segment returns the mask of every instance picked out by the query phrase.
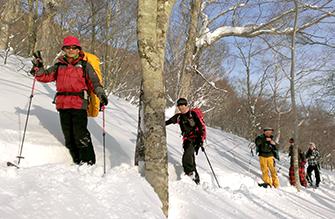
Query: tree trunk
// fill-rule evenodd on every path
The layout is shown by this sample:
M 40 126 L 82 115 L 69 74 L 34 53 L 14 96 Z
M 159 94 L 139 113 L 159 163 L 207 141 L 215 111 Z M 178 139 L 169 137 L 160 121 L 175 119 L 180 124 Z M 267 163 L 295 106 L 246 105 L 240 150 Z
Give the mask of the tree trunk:
M 28 29 L 27 33 L 28 37 L 28 55 L 31 56 L 33 54 L 36 42 L 36 35 L 37 25 L 36 21 L 38 16 L 38 0 L 28 0 L 28 12 L 29 10 L 28 19 Z M 34 3 L 35 1 L 35 5 L 34 7 Z
M 165 215 L 168 216 L 168 166 L 166 140 L 165 119 L 165 107 L 166 103 L 165 96 L 165 89 L 163 79 L 164 56 L 165 50 L 166 32 L 169 21 L 169 17 L 174 1 L 175 0 L 138 0 L 138 46 L 141 62 L 143 82 L 143 133 L 143 143 L 145 146 L 145 169 L 144 171 L 145 177 L 152 186 L 159 197 L 163 205 L 162 209 Z
M 144 125 L 143 124 L 143 80 L 141 83 L 140 95 L 139 100 L 138 119 L 138 129 L 136 145 L 135 154 L 135 165 L 138 166 L 139 164 L 139 162 L 144 162 L 145 160 L 145 149 L 143 141 L 143 131 L 142 129 Z
M 97 20 L 97 12 L 95 4 L 97 4 L 93 1 L 90 2 L 91 6 L 91 17 L 92 21 L 91 26 L 91 36 L 90 51 L 93 53 L 95 53 L 96 48 L 95 43 L 96 45 L 96 36 Z
M 6 1 L 5 5 L 3 6 L 4 8 L 1 14 L 0 15 L 0 49 L 7 50 L 9 49 L 10 41 L 10 26 L 15 22 L 16 22 L 19 17 L 20 13 L 20 9 L 21 3 L 19 0 L 13 0 L 11 1 Z
M 110 45 L 109 44 L 110 36 L 109 32 L 111 27 L 111 22 L 112 10 L 111 10 L 109 5 L 109 1 L 107 1 L 106 4 L 106 20 L 105 27 L 104 42 L 106 42 L 106 45 L 104 49 L 103 64 L 103 75 L 104 81 L 103 79 L 104 85 L 104 87 L 108 87 L 109 85 L 110 84 L 106 82 L 106 78 L 110 69 L 110 59 L 109 61 L 110 53 L 110 48 L 109 50 Z
M 60 46 L 55 36 L 58 34 L 56 29 L 55 28 L 54 17 L 56 14 L 59 7 L 60 3 L 63 0 L 54 1 L 48 0 L 44 0 L 43 3 L 43 11 L 42 22 L 38 29 L 37 34 L 39 38 L 39 39 L 36 43 L 35 47 L 35 51 L 40 50 L 42 51 L 42 55 L 44 62 L 46 65 L 50 65 L 54 59 L 55 53 L 59 48 Z
M 295 6 L 295 10 L 294 25 L 292 34 L 291 39 L 291 61 L 290 82 L 290 88 L 292 107 L 292 111 L 294 123 L 294 138 L 296 142 L 298 141 L 298 119 L 296 101 L 295 79 L 295 75 L 296 53 L 296 37 L 298 18 L 298 4 L 296 0 L 294 2 Z M 294 170 L 295 179 L 296 185 L 297 190 L 300 191 L 301 187 L 299 174 L 298 153 L 298 145 L 300 144 L 296 143 L 293 148 Z
M 188 33 L 188 36 L 185 47 L 184 61 L 183 59 L 182 69 L 180 77 L 179 86 L 177 96 L 179 97 L 183 97 L 187 99 L 189 98 L 191 90 L 192 82 L 191 84 L 193 70 L 192 69 L 193 62 L 194 60 L 194 56 L 196 52 L 196 42 L 198 21 L 199 17 L 201 4 L 201 0 L 193 0 L 190 2 L 191 6 L 191 16 Z

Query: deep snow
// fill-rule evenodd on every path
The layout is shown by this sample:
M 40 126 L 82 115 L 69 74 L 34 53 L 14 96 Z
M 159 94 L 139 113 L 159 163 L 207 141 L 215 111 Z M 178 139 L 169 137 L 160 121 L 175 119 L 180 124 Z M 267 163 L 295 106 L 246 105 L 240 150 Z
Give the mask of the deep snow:
M 52 103 L 55 87 L 53 83 L 48 84 L 36 83 L 35 95 L 33 99 L 23 153 L 25 159 L 21 160 L 21 169 L 6 166 L 6 161 L 15 161 L 21 141 L 33 79 L 22 68 L 28 71 L 30 65 L 29 60 L 11 55 L 6 66 L 0 58 L 0 134 L 0 218 L 143 218 L 165 218 L 160 209 L 161 203 L 151 187 L 140 174 L 137 167 L 133 166 L 137 127 L 137 108 L 114 96 L 110 96 L 110 102 L 106 111 L 106 146 L 107 174 L 103 177 L 102 136 L 102 115 L 88 121 L 97 157 L 97 163 L 94 167 L 72 165 L 70 156 L 64 146 L 58 115 Z M 196 159 L 202 183 L 198 186 L 182 173 L 181 160 L 182 150 L 180 132 L 178 126 L 172 125 L 167 128 L 167 137 L 169 157 L 169 187 L 170 199 L 169 218 L 177 219 L 254 218 L 335 218 L 335 174 L 322 169 L 322 180 L 320 189 L 306 188 L 299 192 L 288 184 L 288 156 L 281 153 L 281 161 L 277 163 L 281 185 L 280 189 L 265 189 L 257 186 L 257 182 L 261 182 L 258 158 L 251 156 L 247 140 L 216 129 L 208 128 L 208 138 L 206 150 L 222 188 L 218 188 L 204 155 L 201 151 Z M 166 114 L 167 118 L 171 116 L 174 109 L 169 109 Z

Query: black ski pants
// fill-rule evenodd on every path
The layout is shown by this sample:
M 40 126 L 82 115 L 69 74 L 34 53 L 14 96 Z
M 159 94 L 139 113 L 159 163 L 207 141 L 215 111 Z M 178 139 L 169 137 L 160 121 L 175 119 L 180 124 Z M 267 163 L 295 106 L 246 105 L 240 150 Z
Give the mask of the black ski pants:
M 316 186 L 319 186 L 320 180 L 320 173 L 319 169 L 317 165 L 309 165 L 307 168 L 307 174 L 308 180 L 311 184 L 312 180 L 312 179 L 311 175 L 314 170 L 314 172 L 316 180 Z
M 197 174 L 195 159 L 195 154 L 194 156 L 195 150 L 195 144 L 193 141 L 189 140 L 184 140 L 183 145 L 184 152 L 182 158 L 182 163 L 185 174 L 189 175 L 190 173 L 194 171 Z
M 74 163 L 78 164 L 84 162 L 92 165 L 96 162 L 94 150 L 92 143 L 90 134 L 87 128 L 88 119 L 86 110 L 70 109 L 62 109 L 64 110 L 59 110 L 60 118 L 61 125 L 65 140 L 65 146 L 68 148 L 71 155 Z

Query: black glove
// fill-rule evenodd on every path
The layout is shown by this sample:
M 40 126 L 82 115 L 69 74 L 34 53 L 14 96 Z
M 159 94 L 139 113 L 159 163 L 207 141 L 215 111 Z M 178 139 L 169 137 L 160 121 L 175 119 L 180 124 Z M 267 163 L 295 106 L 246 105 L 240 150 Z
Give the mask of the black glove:
M 102 92 L 97 95 L 100 100 L 100 103 L 105 106 L 108 104 L 108 99 L 105 93 L 103 92 Z
M 33 53 L 34 59 L 32 61 L 33 65 L 40 68 L 43 67 L 44 67 L 43 62 L 43 60 L 41 56 L 41 52 L 39 51 Z
M 40 68 L 44 68 L 43 60 L 41 56 L 41 52 L 39 51 L 35 52 L 33 54 L 34 57 L 32 61 L 33 66 L 30 72 L 31 74 L 35 76 L 37 72 Z
M 204 153 L 204 149 L 202 139 L 201 142 L 197 142 L 195 148 L 196 155 L 198 155 L 199 150 L 201 147 L 201 149 Z

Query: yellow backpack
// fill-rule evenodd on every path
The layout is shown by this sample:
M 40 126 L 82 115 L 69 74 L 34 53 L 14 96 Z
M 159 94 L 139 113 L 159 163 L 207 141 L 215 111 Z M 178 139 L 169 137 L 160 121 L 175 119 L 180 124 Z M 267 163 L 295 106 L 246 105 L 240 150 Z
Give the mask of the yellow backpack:
M 89 103 L 87 110 L 87 113 L 89 117 L 97 117 L 99 113 L 100 107 L 100 101 L 99 99 L 93 91 L 89 90 L 88 93 L 90 98 Z M 101 86 L 103 81 L 102 74 L 100 68 L 100 62 L 99 58 L 95 55 L 87 52 L 84 52 L 84 56 L 83 60 L 91 64 L 99 79 Z M 86 70 L 85 68 L 86 66 L 84 67 L 84 71 Z

